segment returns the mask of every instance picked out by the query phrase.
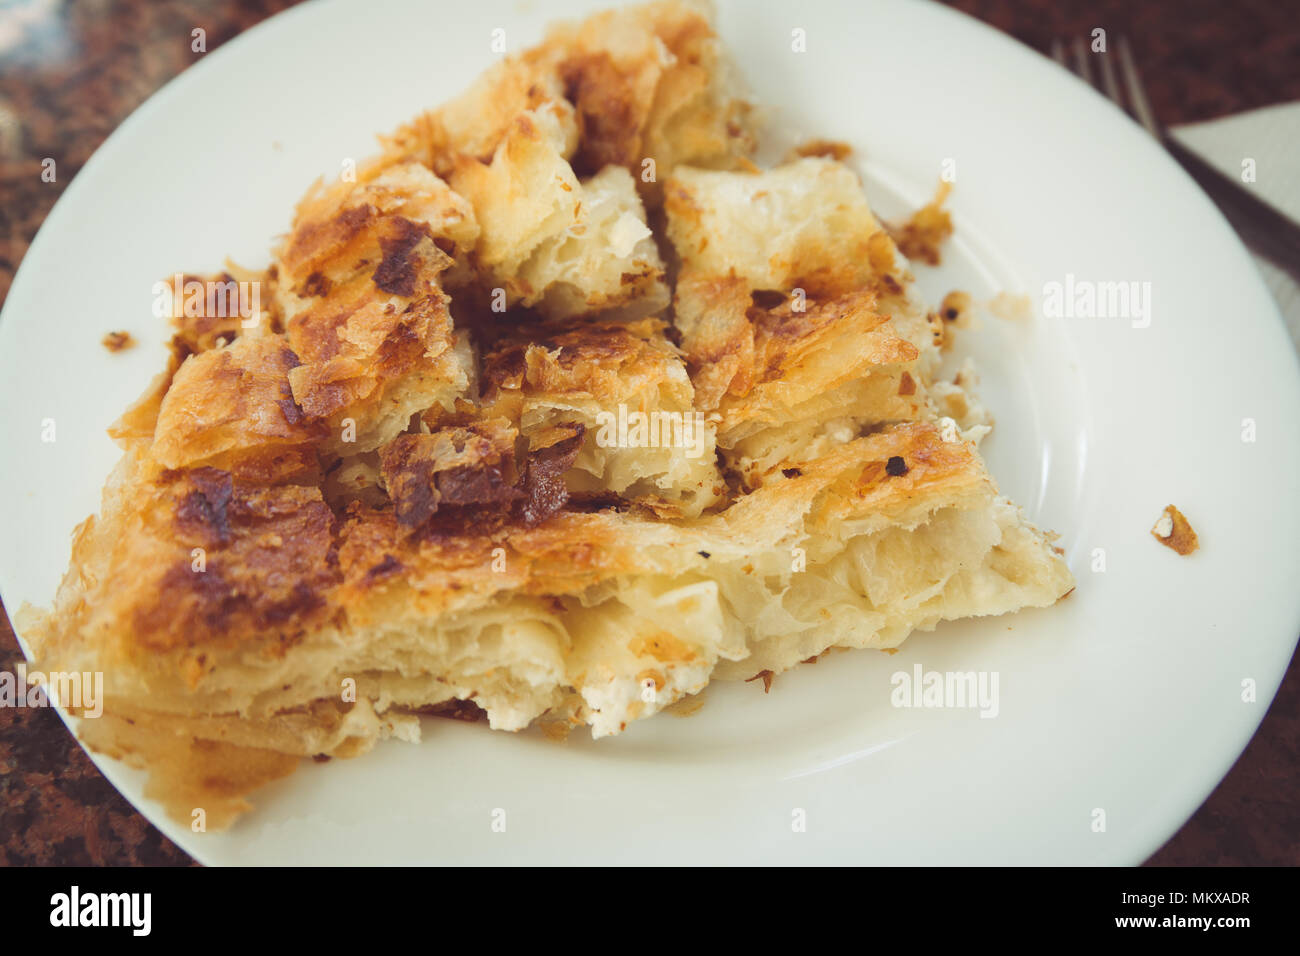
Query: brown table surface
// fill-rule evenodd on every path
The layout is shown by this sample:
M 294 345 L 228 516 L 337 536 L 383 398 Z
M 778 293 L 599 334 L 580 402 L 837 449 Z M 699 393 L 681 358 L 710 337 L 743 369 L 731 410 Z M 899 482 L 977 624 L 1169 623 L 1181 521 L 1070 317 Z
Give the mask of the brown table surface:
M 153 92 L 202 56 L 191 52 L 191 29 L 204 27 L 209 52 L 257 22 L 292 4 L 292 0 L 92 0 L 70 3 L 17 0 L 0 10 L 0 303 L 33 236 L 63 189 L 108 134 Z M 1129 37 L 1156 116 L 1167 125 L 1206 119 L 1300 98 L 1300 21 L 1293 4 L 1266 0 L 1146 2 L 1127 0 L 1069 3 L 1052 0 L 951 0 L 953 5 L 1045 52 L 1054 38 L 1088 37 L 1094 27 L 1105 27 L 1112 42 L 1121 35 Z M 191 864 L 191 859 L 143 818 L 99 773 L 51 710 L 0 707 L 0 861 L 9 864 Z M 1300 759 L 1300 676 L 1295 658 L 1261 728 L 1236 765 L 1196 814 L 1149 862 L 1153 864 L 1300 864 Z M 7 619 L 0 611 L 0 669 L 12 671 L 21 656 Z M 58 184 L 41 182 L 41 158 L 57 158 Z

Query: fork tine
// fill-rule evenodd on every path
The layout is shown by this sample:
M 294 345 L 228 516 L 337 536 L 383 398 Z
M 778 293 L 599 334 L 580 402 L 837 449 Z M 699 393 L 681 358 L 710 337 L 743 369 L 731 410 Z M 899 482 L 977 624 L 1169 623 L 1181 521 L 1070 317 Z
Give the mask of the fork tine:
M 1120 65 L 1132 109 L 1136 117 L 1152 136 L 1161 139 L 1161 132 L 1147 99 L 1126 38 L 1121 36 L 1119 43 Z
M 1063 46 L 1059 38 L 1054 38 L 1051 45 L 1051 56 L 1059 65 L 1068 69 L 1068 65 Z
M 1081 39 L 1076 38 L 1072 46 L 1075 64 L 1075 72 L 1088 83 L 1095 86 L 1092 70 L 1088 57 L 1088 52 Z
M 1105 52 L 1099 58 L 1103 89 L 1107 97 L 1118 106 L 1124 109 L 1124 103 L 1113 64 L 1110 52 Z

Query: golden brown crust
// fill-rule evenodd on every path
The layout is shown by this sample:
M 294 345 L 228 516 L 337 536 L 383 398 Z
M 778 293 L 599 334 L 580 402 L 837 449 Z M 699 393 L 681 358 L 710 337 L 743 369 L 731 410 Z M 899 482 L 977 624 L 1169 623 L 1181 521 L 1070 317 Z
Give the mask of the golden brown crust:
M 332 566 L 332 529 L 334 518 L 317 489 L 291 485 L 266 488 L 244 485 L 218 469 L 200 468 L 181 474 L 165 473 L 154 486 L 146 486 L 149 537 L 137 539 L 152 560 L 151 576 L 131 597 L 131 634 L 139 649 L 155 651 L 228 642 L 250 634 L 263 641 L 271 634 L 284 647 L 312 623 L 322 620 L 338 575 Z
M 431 169 L 440 176 L 449 178 L 460 156 L 487 162 L 518 115 L 538 108 L 562 96 L 562 87 L 545 50 L 531 49 L 496 64 L 481 76 L 466 93 L 442 107 L 428 111 L 382 139 L 388 162 L 415 161 Z
M 588 397 L 604 403 L 624 398 L 671 377 L 682 364 L 677 351 L 665 337 L 666 324 L 659 320 L 647 319 L 629 323 L 602 321 L 535 324 L 501 338 L 483 353 L 482 381 L 486 406 L 505 401 L 511 392 L 530 397 L 568 398 L 575 400 Z
M 751 172 L 720 172 L 688 168 L 677 171 L 664 187 L 668 235 L 685 266 L 698 274 L 723 276 L 732 273 L 747 281 L 752 289 L 789 293 L 798 288 L 811 297 L 832 296 L 898 280 L 891 242 L 871 212 L 856 176 L 839 162 L 819 157 L 806 157 L 755 175 Z
M 162 467 L 174 469 L 208 464 L 232 470 L 245 479 L 269 483 L 300 475 L 317 467 L 315 444 L 324 436 L 324 424 L 310 419 L 295 400 L 290 386 L 290 373 L 302 363 L 283 336 L 241 337 L 225 348 L 215 348 L 189 357 L 176 372 L 158 412 L 152 456 Z
M 535 447 L 540 433 L 553 426 L 581 424 L 588 434 L 566 482 L 570 491 L 586 500 L 626 499 L 665 517 L 692 517 L 717 504 L 725 488 L 715 464 L 713 430 L 695 406 L 692 386 L 680 353 L 667 337 L 665 323 L 651 319 L 621 322 L 587 319 L 574 322 L 544 322 L 502 334 L 484 349 L 482 369 L 483 414 L 508 418 Z
M 437 404 L 450 405 L 469 386 L 463 359 L 456 354 L 456 338 L 441 277 L 468 257 L 479 232 L 470 205 L 427 169 L 409 165 L 362 169 L 358 183 L 341 182 L 327 189 L 318 188 L 300 205 L 294 226 L 277 256 L 277 296 L 283 310 L 286 342 L 299 362 L 287 373 L 293 400 L 308 421 L 321 423 L 328 437 L 324 447 L 333 454 L 372 450 L 404 429 L 411 414 Z
M 869 291 L 853 293 L 814 303 L 804 302 L 800 308 L 790 300 L 766 309 L 753 309 L 750 313 L 755 332 L 756 378 L 759 383 L 788 379 L 797 374 L 808 353 L 825 345 L 828 339 L 838 338 L 835 333 L 836 326 L 851 325 L 855 330 L 868 334 L 881 329 L 889 320 L 888 316 L 877 311 L 875 294 Z M 919 352 L 912 344 L 891 333 L 872 340 L 872 349 L 864 356 L 869 365 L 879 366 L 909 363 L 919 358 Z
M 413 527 L 423 524 L 437 512 L 440 506 L 509 506 L 521 496 L 515 464 L 516 428 L 504 419 L 490 419 L 463 427 L 449 427 L 427 434 L 403 434 L 380 449 L 381 468 L 387 493 L 393 502 L 395 515 L 399 522 Z
M 623 71 L 606 50 L 592 53 L 578 53 L 563 60 L 559 66 L 559 76 L 564 85 L 566 98 L 574 104 L 579 125 L 580 146 L 573 159 L 573 166 L 580 175 L 590 175 L 611 164 L 635 169 L 641 157 L 641 134 L 649 109 L 652 89 L 646 90 L 635 74 Z
M 294 399 L 311 418 L 332 418 L 380 394 L 384 386 L 424 367 L 437 374 L 440 366 L 431 360 L 449 354 L 454 341 L 446 300 L 440 295 L 426 296 L 400 310 L 379 304 L 364 294 L 352 300 L 342 290 L 336 297 L 303 310 L 290 323 L 288 342 L 304 360 L 288 375 Z
M 464 158 L 488 162 L 519 115 L 564 98 L 575 106 L 579 137 L 567 155 L 579 176 L 592 175 L 611 163 L 629 169 L 649 206 L 658 205 L 661 184 L 678 164 L 727 169 L 755 148 L 749 105 L 737 95 L 728 76 L 723 52 L 707 16 L 689 5 L 669 0 L 598 14 L 576 24 L 557 24 L 542 45 L 512 56 L 492 68 L 463 96 L 418 118 L 385 140 L 390 161 L 414 159 L 449 177 Z
M 326 188 L 318 184 L 298 206 L 294 224 L 277 257 L 279 281 L 289 291 L 298 296 L 327 294 L 327 284 L 376 268 L 384 258 L 381 241 L 400 239 L 412 232 L 411 223 L 432 239 L 443 241 L 445 254 L 454 256 L 472 246 L 478 232 L 471 207 L 442 180 L 417 164 L 372 165 L 358 169 L 356 181 L 343 180 Z M 411 279 L 432 279 L 450 263 L 426 250 L 431 266 Z M 400 293 L 410 297 L 413 289 Z
M 851 436 L 883 423 L 914 420 L 928 414 L 927 397 L 920 386 L 919 349 L 900 335 L 889 316 L 880 311 L 876 293 L 870 289 L 822 300 L 777 296 L 777 303 L 766 307 L 753 303 L 745 314 L 753 341 L 751 363 L 732 374 L 728 391 L 718 402 L 718 446 L 749 487 L 757 487 L 772 473 L 823 453 L 828 435 Z M 708 364 L 699 366 L 707 376 Z
M 733 274 L 716 276 L 686 271 L 679 277 L 675 294 L 675 323 L 681 334 L 681 346 L 689 361 L 698 407 L 707 411 L 715 410 L 726 393 L 747 394 L 754 384 L 756 359 L 753 327 L 748 315 L 752 300 L 748 283 Z
M 260 271 L 242 268 L 229 263 L 225 271 L 210 275 L 176 274 L 159 284 L 163 296 L 170 301 L 169 312 L 171 324 L 176 330 L 169 345 L 178 362 L 191 355 L 226 345 L 248 331 L 283 332 L 283 320 L 276 294 L 278 274 L 275 267 Z

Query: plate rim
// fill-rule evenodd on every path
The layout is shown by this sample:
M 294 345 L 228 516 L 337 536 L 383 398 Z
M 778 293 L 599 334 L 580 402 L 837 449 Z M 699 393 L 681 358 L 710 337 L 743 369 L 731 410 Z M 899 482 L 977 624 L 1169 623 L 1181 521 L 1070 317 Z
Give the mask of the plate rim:
M 184 94 L 195 82 L 224 67 L 229 51 L 245 43 L 249 36 L 261 36 L 264 27 L 282 30 L 300 17 L 325 15 L 321 12 L 343 5 L 337 0 L 312 0 L 271 16 L 232 38 L 156 90 L 108 135 L 61 193 L 19 263 L 0 320 L 0 352 L 9 346 L 16 320 L 8 314 L 14 294 L 45 253 L 45 247 L 58 224 L 74 214 L 92 177 L 86 175 L 101 165 L 104 157 L 130 139 L 135 129 L 148 123 L 150 116 Z M 1291 644 L 1277 676 L 1276 687 L 1246 735 L 1216 762 L 1220 767 L 1204 792 L 1179 802 L 1189 805 L 1187 811 L 1168 832 L 1153 838 L 1144 860 L 1177 833 L 1240 758 L 1270 710 L 1300 636 L 1300 596 L 1294 609 Z M 188 829 L 157 812 L 156 806 L 144 798 L 137 788 L 126 786 L 123 768 L 116 762 L 87 750 L 77 737 L 77 743 L 115 787 L 146 818 L 194 858 L 209 864 L 202 841 L 187 840 Z M 1153 145 L 1154 150 L 1163 154 L 1170 176 L 1182 179 L 1218 219 L 1221 236 L 1229 236 L 1272 311 L 1278 333 L 1285 337 L 1285 325 L 1276 302 L 1268 291 L 1243 243 L 1218 210 L 1168 154 Z M 960 11 L 935 4 L 925 4 L 929 10 L 963 25 L 957 29 L 976 29 L 988 40 L 995 38 L 1004 48 L 1033 53 L 1046 65 L 1052 62 L 1047 57 L 1008 35 Z M 1300 382 L 1300 357 L 1290 350 L 1292 376 Z M 16 626 L 14 630 L 24 655 L 29 657 L 27 646 Z M 71 729 L 69 718 L 59 709 L 60 716 Z

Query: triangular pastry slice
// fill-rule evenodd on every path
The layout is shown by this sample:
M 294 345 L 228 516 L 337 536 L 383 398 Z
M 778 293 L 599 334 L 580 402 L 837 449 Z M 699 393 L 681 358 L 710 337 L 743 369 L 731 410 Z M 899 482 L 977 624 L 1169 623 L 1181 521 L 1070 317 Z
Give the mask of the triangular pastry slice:
M 249 809 L 249 793 L 310 757 L 359 755 L 386 738 L 419 740 L 422 714 L 484 715 L 493 729 L 589 727 L 596 737 L 614 735 L 716 679 L 776 674 L 832 647 L 890 648 L 944 620 L 1049 605 L 1073 587 L 1061 556 L 994 487 L 973 440 L 980 411 L 963 386 L 937 377 L 939 354 L 951 339 L 917 294 L 906 261 L 872 214 L 855 174 L 840 162 L 813 156 L 762 172 L 742 158 L 754 141 L 748 105 L 735 96 L 719 43 L 700 6 L 668 0 L 556 28 L 542 46 L 505 60 L 461 98 L 404 126 L 352 180 L 312 188 L 263 274 L 264 307 L 247 323 L 175 313 L 174 360 L 112 430 L 125 454 L 105 487 L 101 511 L 77 529 L 70 568 L 49 611 L 24 608 L 17 619 L 41 670 L 103 672 L 104 714 L 79 728 L 88 745 L 149 769 L 148 791 L 183 821 L 201 807 L 215 828 Z

